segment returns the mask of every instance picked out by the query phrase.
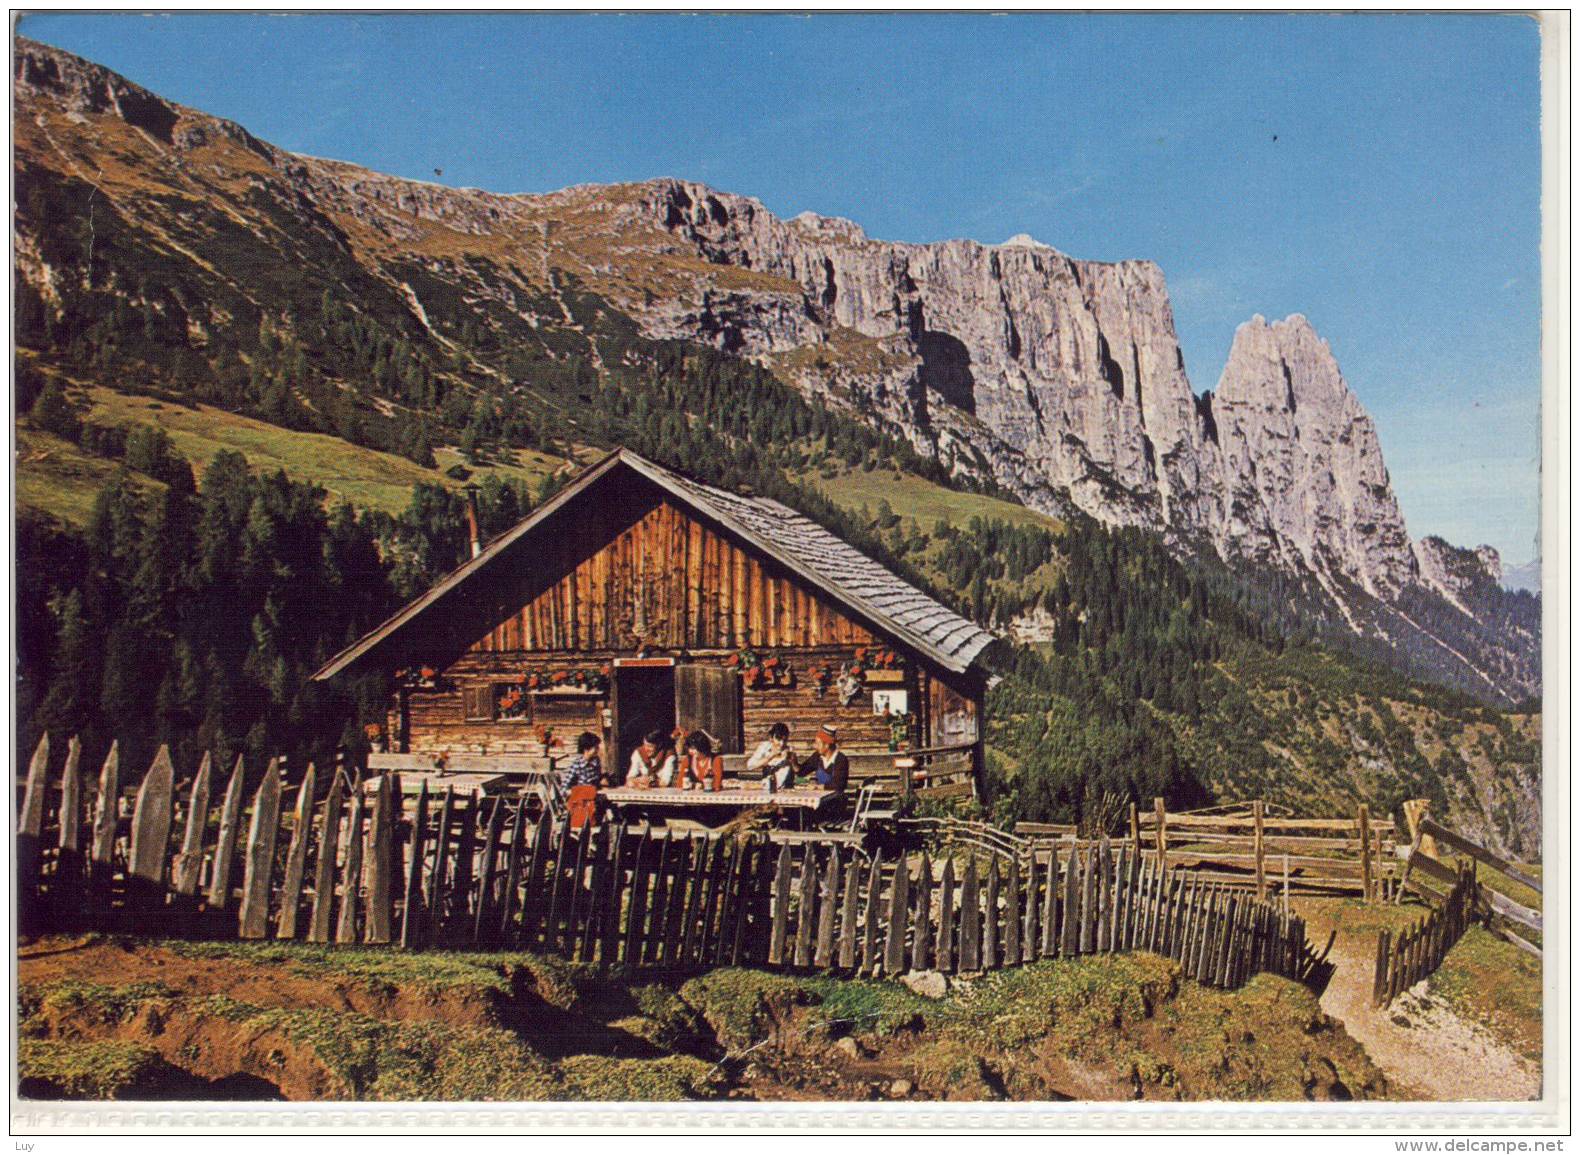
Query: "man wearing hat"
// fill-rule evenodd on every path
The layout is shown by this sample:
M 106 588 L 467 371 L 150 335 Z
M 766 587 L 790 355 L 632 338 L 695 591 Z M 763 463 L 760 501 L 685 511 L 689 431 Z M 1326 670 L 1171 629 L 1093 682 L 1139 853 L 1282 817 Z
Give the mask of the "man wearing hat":
M 848 758 L 838 749 L 838 731 L 832 724 L 824 723 L 814 735 L 815 752 L 801 767 L 802 772 L 810 777 L 820 788 L 842 792 L 847 787 L 849 772 Z

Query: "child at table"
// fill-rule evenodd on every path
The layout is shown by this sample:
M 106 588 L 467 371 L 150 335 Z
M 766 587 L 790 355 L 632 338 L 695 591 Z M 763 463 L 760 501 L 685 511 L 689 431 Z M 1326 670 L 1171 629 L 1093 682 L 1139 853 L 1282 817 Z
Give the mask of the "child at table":
M 681 785 L 682 789 L 700 788 L 706 792 L 717 792 L 723 790 L 723 757 L 715 753 L 712 738 L 699 728 L 686 736 L 684 745 L 685 755 Z

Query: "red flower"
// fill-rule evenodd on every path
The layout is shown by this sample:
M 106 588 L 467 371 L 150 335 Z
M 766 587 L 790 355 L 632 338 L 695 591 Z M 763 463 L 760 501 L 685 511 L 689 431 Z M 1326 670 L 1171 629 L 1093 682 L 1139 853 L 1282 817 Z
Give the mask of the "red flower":
M 735 668 L 740 666 L 741 662 L 741 657 L 739 653 L 730 655 L 726 661 L 726 666 L 730 668 Z
M 781 661 L 776 657 L 770 657 L 764 664 L 767 668 L 772 669 L 777 668 Z
M 427 680 L 433 679 L 436 675 L 437 671 L 431 667 L 424 666 L 421 670 L 421 677 Z
M 556 686 L 564 683 L 566 679 L 566 674 L 562 671 L 558 671 L 553 674 L 551 680 Z
M 535 689 L 539 687 L 541 683 L 539 675 L 533 673 L 528 680 L 528 684 L 529 688 Z

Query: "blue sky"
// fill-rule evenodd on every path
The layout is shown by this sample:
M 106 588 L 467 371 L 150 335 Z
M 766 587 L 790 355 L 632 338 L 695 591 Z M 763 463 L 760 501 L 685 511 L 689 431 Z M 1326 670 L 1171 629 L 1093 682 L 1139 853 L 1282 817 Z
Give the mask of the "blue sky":
M 1513 563 L 1538 552 L 1540 385 L 1538 25 L 1527 17 L 1455 15 L 852 16 L 469 15 L 332 16 L 48 14 L 22 18 L 19 31 L 98 61 L 171 98 L 238 121 L 277 145 L 407 176 L 504 191 L 544 191 L 576 183 L 683 176 L 756 197 L 781 216 L 809 210 L 854 218 L 874 237 L 919 242 L 962 236 L 995 243 L 1023 231 L 1082 259 L 1152 258 L 1166 272 L 1190 377 L 1198 393 L 1215 386 L 1236 326 L 1254 314 L 1305 313 L 1333 347 L 1348 380 L 1374 416 L 1411 532 L 1495 545 Z

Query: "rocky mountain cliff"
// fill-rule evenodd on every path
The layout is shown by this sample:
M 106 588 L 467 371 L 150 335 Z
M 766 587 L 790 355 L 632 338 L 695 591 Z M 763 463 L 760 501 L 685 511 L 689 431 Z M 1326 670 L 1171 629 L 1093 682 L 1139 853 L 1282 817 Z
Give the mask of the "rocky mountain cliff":
M 568 343 L 586 342 L 598 362 L 587 306 L 626 319 L 647 337 L 699 343 L 758 363 L 801 391 L 905 440 L 955 474 L 990 480 L 1034 507 L 1158 530 L 1183 550 L 1211 554 L 1247 571 L 1273 573 L 1309 594 L 1315 615 L 1420 671 L 1507 702 L 1539 691 L 1539 648 L 1528 613 L 1485 604 L 1497 587 L 1497 555 L 1410 540 L 1392 490 L 1374 425 L 1304 317 L 1241 326 L 1216 391 L 1198 396 L 1186 376 L 1162 271 L 1150 261 L 1083 262 L 1023 236 L 997 246 L 961 240 L 922 245 L 874 241 L 852 222 L 808 214 L 782 221 L 754 200 L 677 179 L 510 196 L 410 181 L 276 149 L 235 125 L 165 101 L 100 67 L 46 46 L 15 40 L 16 271 L 50 325 L 69 315 L 74 294 L 108 292 L 222 372 L 228 330 L 282 327 L 320 291 L 338 294 L 364 314 L 398 317 L 391 340 L 416 348 L 422 374 L 448 375 L 467 390 L 527 396 L 533 385 L 488 351 L 540 346 L 547 361 Z M 388 417 L 405 402 L 397 395 L 369 406 Z M 236 364 L 257 361 L 239 345 Z

